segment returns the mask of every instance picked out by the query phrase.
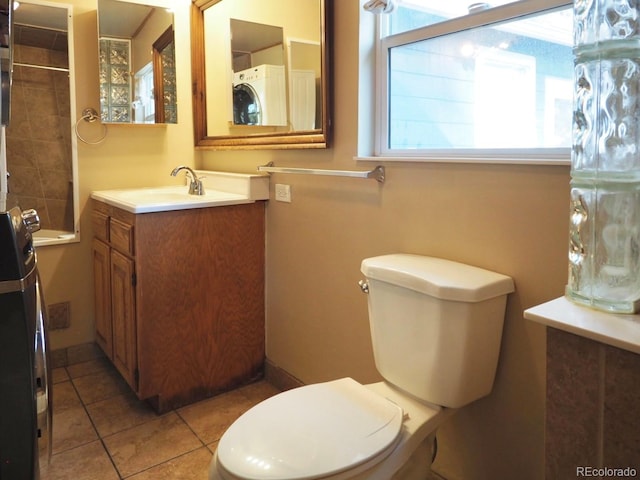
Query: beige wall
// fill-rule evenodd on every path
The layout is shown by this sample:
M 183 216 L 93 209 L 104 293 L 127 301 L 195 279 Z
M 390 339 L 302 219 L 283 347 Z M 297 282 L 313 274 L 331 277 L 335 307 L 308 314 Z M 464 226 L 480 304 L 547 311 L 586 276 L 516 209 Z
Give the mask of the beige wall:
M 388 163 L 386 183 L 343 178 L 273 175 L 272 183 L 291 184 L 293 203 L 270 202 L 267 209 L 267 353 L 271 361 L 307 383 L 349 375 L 364 383 L 378 380 L 370 347 L 366 299 L 357 286 L 361 258 L 395 251 L 439 256 L 472 264 L 512 276 L 518 290 L 509 297 L 500 362 L 493 395 L 461 410 L 439 433 L 440 451 L 435 469 L 450 479 L 543 479 L 543 428 L 545 368 L 545 328 L 522 320 L 523 309 L 561 295 L 566 279 L 566 259 L 569 167 L 490 165 Z M 358 2 L 335 1 L 334 54 L 334 133 L 331 149 L 315 151 L 193 152 L 189 105 L 188 41 L 183 37 L 188 12 L 178 12 L 176 30 L 180 88 L 179 125 L 163 127 L 110 127 L 107 142 L 97 147 L 79 146 L 83 241 L 78 245 L 44 248 L 40 256 L 49 303 L 72 299 L 72 329 L 53 338 L 54 348 L 91 340 L 93 325 L 89 211 L 86 197 L 95 189 L 167 183 L 169 169 L 179 163 L 194 164 L 207 169 L 254 171 L 256 166 L 273 160 L 276 164 L 341 169 L 369 168 L 373 165 L 353 161 L 357 144 L 358 38 Z M 97 45 L 95 38 L 95 11 L 82 9 L 88 1 L 76 0 L 76 58 L 78 62 L 78 109 L 97 105 Z
M 449 479 L 544 479 L 543 448 L 545 373 L 545 328 L 523 320 L 523 309 L 561 295 L 566 281 L 569 167 L 545 166 L 386 163 L 388 181 L 381 187 L 374 181 L 312 176 L 272 175 L 272 182 L 292 185 L 292 204 L 270 201 L 267 211 L 267 358 L 308 384 L 348 375 L 364 383 L 378 380 L 371 352 L 365 296 L 359 292 L 360 262 L 365 257 L 394 252 L 406 252 L 439 256 L 490 269 L 514 277 L 517 291 L 509 297 L 499 368 L 493 394 L 460 411 L 439 433 L 440 449 L 435 469 Z M 326 151 L 206 152 L 202 163 L 208 169 L 239 169 L 250 171 L 257 165 L 273 161 L 279 166 L 303 166 L 334 169 L 366 169 L 376 165 L 352 160 L 357 151 L 358 33 L 358 2 L 334 2 L 334 131 L 332 147 Z

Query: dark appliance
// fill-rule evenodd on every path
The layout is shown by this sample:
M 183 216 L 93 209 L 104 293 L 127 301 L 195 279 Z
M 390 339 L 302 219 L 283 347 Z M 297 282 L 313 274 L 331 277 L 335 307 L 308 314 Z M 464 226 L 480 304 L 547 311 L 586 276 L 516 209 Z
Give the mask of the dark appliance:
M 45 310 L 37 267 L 36 251 L 33 242 L 32 233 L 41 227 L 36 210 L 21 211 L 18 206 L 6 211 L 0 211 L 0 480 L 36 480 L 40 478 L 39 465 L 51 455 L 51 390 L 48 360 L 48 351 Z
M 242 83 L 233 87 L 233 101 L 234 125 L 262 125 L 261 108 L 258 96 L 254 88 L 250 84 Z

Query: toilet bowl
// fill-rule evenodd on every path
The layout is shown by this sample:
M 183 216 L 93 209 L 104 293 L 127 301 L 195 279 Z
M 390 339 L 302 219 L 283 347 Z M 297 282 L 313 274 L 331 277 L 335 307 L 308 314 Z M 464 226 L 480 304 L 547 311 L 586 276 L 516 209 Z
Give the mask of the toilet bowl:
M 367 279 L 362 288 L 368 295 L 369 315 L 375 363 L 385 381 L 363 385 L 350 378 L 304 386 L 281 393 L 256 405 L 236 420 L 220 439 L 209 469 L 209 480 L 423 480 L 429 472 L 433 456 L 433 444 L 437 428 L 459 408 L 490 393 L 495 375 L 507 294 L 513 291 L 513 281 L 509 277 L 482 269 L 442 259 L 403 254 L 396 254 L 364 259 L 361 269 Z
M 273 479 L 286 480 L 318 479 L 335 480 L 351 479 L 388 480 L 404 465 L 410 464 L 414 472 L 412 476 L 400 477 L 423 480 L 430 467 L 433 435 L 436 429 L 454 410 L 425 404 L 411 398 L 384 382 L 362 385 L 349 377 L 329 382 L 305 386 L 279 394 L 259 404 L 247 412 L 227 430 L 219 443 L 210 466 L 209 480 Z M 417 451 L 415 462 L 409 462 L 410 457 Z

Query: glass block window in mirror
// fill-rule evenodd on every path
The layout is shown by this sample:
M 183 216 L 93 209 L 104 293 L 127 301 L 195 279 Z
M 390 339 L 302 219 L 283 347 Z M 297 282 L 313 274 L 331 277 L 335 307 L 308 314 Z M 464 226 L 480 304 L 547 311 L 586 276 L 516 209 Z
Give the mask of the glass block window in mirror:
M 172 42 L 164 48 L 161 53 L 163 90 L 164 120 L 167 123 L 177 123 L 177 105 L 176 82 L 175 53 L 174 43 Z
M 132 110 L 131 99 L 132 94 L 130 57 L 130 41 L 106 38 L 100 38 L 100 89 L 101 121 L 106 122 L 127 123 L 131 121 Z

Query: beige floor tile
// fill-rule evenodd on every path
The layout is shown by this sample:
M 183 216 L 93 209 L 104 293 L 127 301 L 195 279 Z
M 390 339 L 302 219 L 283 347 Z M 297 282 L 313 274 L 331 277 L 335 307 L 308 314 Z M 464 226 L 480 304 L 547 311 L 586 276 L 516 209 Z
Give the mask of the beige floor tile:
M 212 454 L 208 448 L 204 447 L 176 458 L 133 476 L 127 480 L 207 480 L 208 476 L 208 469 Z
M 132 391 L 90 404 L 86 408 L 100 436 L 104 437 L 158 418 L 158 416 L 147 403 L 139 400 Z
M 52 390 L 52 398 L 54 415 L 59 412 L 74 408 L 80 408 L 82 405 L 77 393 L 73 385 L 70 381 L 58 383 L 53 385 Z
M 93 359 L 88 361 L 67 366 L 66 368 L 71 378 L 76 378 L 92 374 L 103 373 L 113 375 L 118 375 L 114 368 L 106 357 L 101 357 L 103 358 Z
M 175 411 L 157 419 L 104 438 L 105 445 L 121 476 L 126 477 L 142 471 L 191 451 L 198 449 L 202 444 L 184 422 L 175 413 Z
M 53 462 L 43 470 L 42 480 L 119 480 L 123 478 L 138 480 L 206 480 L 210 461 L 222 434 L 241 414 L 257 403 L 279 392 L 267 382 L 259 382 L 159 416 L 144 402 L 140 401 L 109 362 L 103 358 L 88 358 L 81 362 L 53 370 L 54 389 Z
M 97 439 L 98 437 L 94 428 L 90 421 L 85 409 L 81 406 L 73 408 L 67 408 L 56 411 L 54 406 L 52 449 L 53 454 L 59 453 L 91 442 Z
M 77 447 L 88 443 L 97 439 L 97 435 L 81 402 L 71 382 L 66 382 L 58 383 L 53 386 L 53 436 L 52 440 L 53 444 L 53 454 Z
M 52 384 L 60 383 L 69 380 L 69 376 L 65 368 L 64 367 L 60 367 L 58 368 L 53 368 L 52 371 Z
M 239 391 L 246 396 L 249 401 L 256 404 L 281 392 L 277 388 L 265 381 L 260 381 L 241 388 Z
M 253 405 L 241 391 L 236 390 L 178 409 L 178 413 L 205 444 L 211 443 L 220 439 L 225 430 L 243 413 Z
M 66 349 L 60 349 L 56 350 L 50 350 L 50 359 L 52 368 L 63 368 L 68 364 L 67 353 Z
M 52 456 L 51 464 L 41 466 L 41 480 L 119 480 L 118 475 L 100 441 L 95 441 L 88 444 Z
M 73 382 L 82 400 L 86 405 L 122 394 L 130 390 L 125 381 L 115 372 L 106 373 L 104 372 L 87 375 L 72 379 Z
M 79 345 L 71 346 L 66 349 L 67 353 L 68 361 L 68 365 L 72 365 L 78 363 L 84 362 L 92 359 L 104 357 L 104 352 L 94 343 L 88 343 Z
M 207 445 L 207 447 L 212 454 L 216 451 L 219 441 L 215 441 Z

